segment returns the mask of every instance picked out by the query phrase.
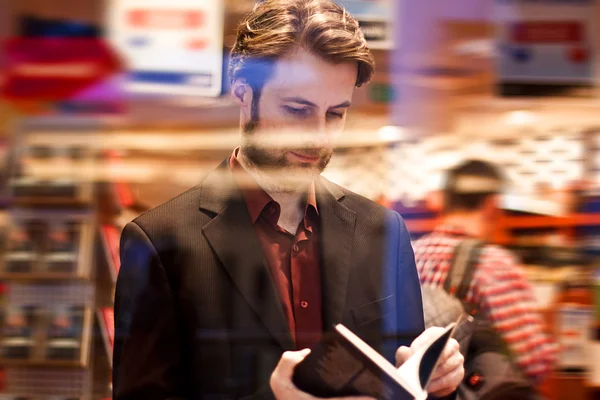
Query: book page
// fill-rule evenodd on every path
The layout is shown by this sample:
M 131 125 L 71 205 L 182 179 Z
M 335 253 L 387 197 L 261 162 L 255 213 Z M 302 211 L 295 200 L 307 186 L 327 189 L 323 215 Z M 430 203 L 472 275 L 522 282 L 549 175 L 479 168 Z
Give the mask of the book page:
M 429 381 L 438 363 L 440 357 L 448 341 L 452 336 L 457 323 L 452 323 L 446 327 L 443 331 L 441 331 L 439 336 L 433 338 L 427 343 L 420 347 L 398 370 L 398 374 L 405 380 L 419 386 L 421 392 L 421 396 L 427 397 L 426 388 Z
M 389 379 L 394 381 L 398 384 L 412 396 L 418 400 L 422 398 L 423 391 L 419 388 L 418 380 L 406 380 L 391 363 L 346 327 L 340 324 L 339 324 L 334 328 L 382 370 L 382 372 L 386 374 Z

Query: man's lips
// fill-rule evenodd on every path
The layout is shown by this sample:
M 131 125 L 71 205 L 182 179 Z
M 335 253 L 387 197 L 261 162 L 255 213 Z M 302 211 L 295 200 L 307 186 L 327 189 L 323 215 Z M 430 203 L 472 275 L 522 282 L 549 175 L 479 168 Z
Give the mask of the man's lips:
M 288 152 L 300 161 L 307 162 L 315 162 L 319 160 L 319 156 L 309 155 L 306 154 L 293 151 Z

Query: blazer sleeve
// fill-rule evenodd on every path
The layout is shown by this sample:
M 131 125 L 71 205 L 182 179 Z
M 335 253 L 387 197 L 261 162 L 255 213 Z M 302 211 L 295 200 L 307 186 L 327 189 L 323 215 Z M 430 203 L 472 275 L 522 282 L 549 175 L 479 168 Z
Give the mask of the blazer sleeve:
M 397 297 L 399 314 L 398 319 L 401 331 L 414 333 L 415 337 L 421 334 L 425 329 L 422 298 L 420 282 L 416 266 L 415 257 L 410 239 L 410 235 L 402 218 L 398 213 L 395 213 L 397 218 L 399 229 L 398 252 L 398 277 L 396 282 L 397 288 L 395 292 L 399 294 Z
M 404 221 L 400 215 L 396 213 L 400 227 L 399 254 L 400 271 L 398 282 L 398 293 L 404 293 L 403 304 L 398 305 L 401 314 L 405 314 L 399 319 L 404 321 L 408 325 L 408 329 L 416 333 L 415 337 L 425 330 L 424 316 L 420 280 L 418 274 L 414 253 L 410 239 L 410 235 L 407 229 Z M 456 400 L 457 390 L 447 396 L 442 398 L 430 396 L 427 399 L 436 400 Z
M 179 400 L 190 398 L 186 392 L 185 372 L 182 367 L 182 356 L 180 335 L 173 295 L 164 269 L 157 251 L 144 231 L 134 221 L 125 227 L 121 237 L 121 265 L 116 285 L 115 302 L 115 337 L 113 359 L 113 400 L 120 400 Z

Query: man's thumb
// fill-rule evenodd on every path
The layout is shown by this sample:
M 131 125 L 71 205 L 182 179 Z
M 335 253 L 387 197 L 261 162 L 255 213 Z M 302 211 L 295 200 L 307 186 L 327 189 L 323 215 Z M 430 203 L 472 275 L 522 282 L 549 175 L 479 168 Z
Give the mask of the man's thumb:
M 398 367 L 402 365 L 406 360 L 412 356 L 413 352 L 410 348 L 405 346 L 402 346 L 397 350 L 396 355 L 396 367 Z

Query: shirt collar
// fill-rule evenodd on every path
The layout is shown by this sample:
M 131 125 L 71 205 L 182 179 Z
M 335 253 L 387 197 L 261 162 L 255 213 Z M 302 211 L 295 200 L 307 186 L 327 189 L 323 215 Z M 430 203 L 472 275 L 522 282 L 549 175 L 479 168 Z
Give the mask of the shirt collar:
M 239 146 L 233 152 L 230 158 L 230 168 L 234 174 L 234 178 L 240 187 L 250 215 L 252 223 L 256 222 L 266 207 L 268 206 L 273 210 L 272 215 L 276 214 L 277 222 L 279 215 L 279 204 L 273 200 L 271 196 L 267 193 L 260 186 L 244 168 L 239 161 L 237 157 L 239 152 Z M 307 223 L 307 215 L 309 215 L 309 210 L 313 209 L 317 215 L 319 215 L 316 198 L 315 183 L 311 182 L 308 192 L 306 204 L 304 210 L 304 214 L 305 226 L 310 226 Z

